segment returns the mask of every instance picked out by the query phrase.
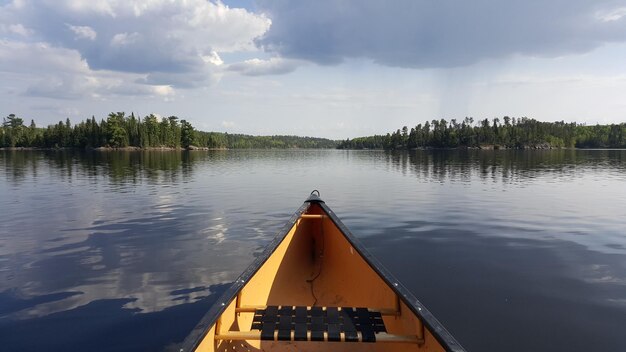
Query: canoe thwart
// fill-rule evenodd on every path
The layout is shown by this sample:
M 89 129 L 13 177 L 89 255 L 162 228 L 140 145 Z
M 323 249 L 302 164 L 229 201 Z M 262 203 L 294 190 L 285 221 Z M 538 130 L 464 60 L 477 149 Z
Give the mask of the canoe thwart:
M 327 217 L 326 215 L 318 214 L 302 214 L 300 217 L 300 218 L 305 219 L 323 219 Z
M 396 316 L 400 315 L 400 311 L 396 309 L 392 308 L 366 308 L 371 312 L 377 312 L 384 316 Z M 237 306 L 235 310 L 238 313 L 253 313 L 258 310 L 262 310 L 267 308 L 267 306 L 258 306 L 245 305 L 241 306 Z M 307 310 L 311 310 L 312 306 L 306 306 Z M 322 310 L 327 310 L 329 307 L 322 307 L 321 306 Z M 340 310 L 348 308 L 337 307 Z

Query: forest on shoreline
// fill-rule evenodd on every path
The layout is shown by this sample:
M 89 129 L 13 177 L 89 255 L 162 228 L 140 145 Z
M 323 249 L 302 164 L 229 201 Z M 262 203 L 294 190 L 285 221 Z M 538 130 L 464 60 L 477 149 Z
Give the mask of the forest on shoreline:
M 394 150 L 428 148 L 536 149 L 559 148 L 626 148 L 626 123 L 588 126 L 583 124 L 561 122 L 543 122 L 523 117 L 518 119 L 507 117 L 481 120 L 476 123 L 473 118 L 467 117 L 459 123 L 455 118 L 448 122 L 444 119 L 428 121 L 410 128 L 406 126 L 391 133 L 336 141 L 322 138 L 291 136 L 258 136 L 198 131 L 187 121 L 174 116 L 160 118 L 152 114 L 140 118 L 131 113 L 128 117 L 124 112 L 109 113 L 106 119 L 98 121 L 93 117 L 72 125 L 69 119 L 43 128 L 37 127 L 33 119 L 27 127 L 23 119 L 11 114 L 4 118 L 0 130 L 0 148 L 113 148 L 228 149 L 277 149 L 296 148 L 379 149 Z
M 524 117 L 515 119 L 506 116 L 501 121 L 498 117 L 492 120 L 484 119 L 475 124 L 473 118 L 467 117 L 460 123 L 455 118 L 448 122 L 444 119 L 436 120 L 415 126 L 410 129 L 406 126 L 386 135 L 378 135 L 348 139 L 340 142 L 337 149 L 381 149 L 394 150 L 424 148 L 475 148 L 498 149 L 538 149 L 561 148 L 626 148 L 626 123 L 606 125 L 595 125 L 589 126 L 582 124 L 561 122 L 542 122 Z
M 277 148 L 336 148 L 337 142 L 330 139 L 292 136 L 258 136 L 198 131 L 187 121 L 174 116 L 159 118 L 152 114 L 139 118 L 132 114 L 128 116 L 124 112 L 110 113 L 107 118 L 98 122 L 94 117 L 72 125 L 69 119 L 40 129 L 32 119 L 29 126 L 24 125 L 24 120 L 12 114 L 4 118 L 0 131 L 0 148 L 81 148 L 85 149 L 96 148 L 165 148 L 178 149 L 182 148 L 235 149 L 252 148 L 256 149 Z

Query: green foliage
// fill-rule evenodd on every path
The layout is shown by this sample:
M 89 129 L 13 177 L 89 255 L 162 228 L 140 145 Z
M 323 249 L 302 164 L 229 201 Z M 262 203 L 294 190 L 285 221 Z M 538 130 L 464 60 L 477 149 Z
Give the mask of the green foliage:
M 129 137 L 127 129 L 125 127 L 128 121 L 125 117 L 125 112 L 110 113 L 107 120 L 107 133 L 108 145 L 112 147 L 125 147 L 129 145 Z
M 23 123 L 23 119 L 18 117 L 13 114 L 9 114 L 6 118 L 3 118 L 3 122 L 0 128 L 0 147 L 33 147 L 41 144 L 43 130 L 37 128 L 33 120 L 32 119 L 28 128 Z
M 109 115 L 99 123 L 92 117 L 73 126 L 68 118 L 63 122 L 49 126 L 45 129 L 37 128 L 32 120 L 30 127 L 25 127 L 22 119 L 12 114 L 3 119 L 3 123 L 0 129 L 0 147 L 92 148 L 103 147 L 165 147 L 176 148 L 194 145 L 199 147 L 220 148 L 331 148 L 337 147 L 337 142 L 328 139 L 292 136 L 253 136 L 247 135 L 196 131 L 190 123 L 175 116 L 160 119 L 152 114 L 146 116 L 141 119 L 132 114 L 128 116 L 123 112 L 116 112 Z
M 408 127 L 404 127 L 384 136 L 379 135 L 350 139 L 340 142 L 338 149 L 409 149 L 429 147 L 434 148 L 476 147 L 484 145 L 492 145 L 496 147 L 515 148 L 523 149 L 548 146 L 553 147 L 567 147 L 622 148 L 626 147 L 626 123 L 607 125 L 585 126 L 574 123 L 556 122 L 542 122 L 524 117 L 517 119 L 504 116 L 501 121 L 498 117 L 492 120 L 484 119 L 475 124 L 473 118 L 467 117 L 459 124 L 454 118 L 449 122 L 443 119 L 419 124 L 411 129 L 407 136 Z
M 195 132 L 193 127 L 190 123 L 185 120 L 181 120 L 181 137 L 180 139 L 182 146 L 187 147 L 194 145 L 195 141 Z
M 28 127 L 24 125 L 24 119 L 11 114 L 4 118 L 0 130 L 0 147 L 38 147 L 57 148 L 68 147 L 85 148 L 108 147 L 167 147 L 176 148 L 194 145 L 199 147 L 235 149 L 240 148 L 259 149 L 318 148 L 361 149 L 398 149 L 476 147 L 490 145 L 508 148 L 561 147 L 604 148 L 626 148 L 626 123 L 590 126 L 562 122 L 541 122 L 533 119 L 504 117 L 477 121 L 467 116 L 461 123 L 454 119 L 448 122 L 444 119 L 429 121 L 411 128 L 405 126 L 392 133 L 349 139 L 341 142 L 320 138 L 289 136 L 258 136 L 198 131 L 187 121 L 174 116 L 160 119 L 152 114 L 139 118 L 132 114 L 128 117 L 124 112 L 110 113 L 107 118 L 98 122 L 94 116 L 73 126 L 68 118 L 44 129 L 36 127 L 33 119 Z
M 246 149 L 278 149 L 301 148 L 337 148 L 337 142 L 332 140 L 320 138 L 291 136 L 255 136 L 239 134 L 233 134 L 214 132 L 196 132 L 196 138 L 199 145 L 211 148 Z

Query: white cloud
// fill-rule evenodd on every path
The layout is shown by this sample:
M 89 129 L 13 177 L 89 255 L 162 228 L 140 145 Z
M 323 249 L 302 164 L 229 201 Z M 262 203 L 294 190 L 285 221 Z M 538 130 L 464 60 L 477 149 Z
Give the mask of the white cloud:
M 34 97 L 43 97 L 59 99 L 78 99 L 88 97 L 97 97 L 96 91 L 99 87 L 98 82 L 90 77 L 84 77 L 67 74 L 61 74 L 59 75 L 46 75 L 36 82 L 27 87 L 23 95 Z
M 136 83 L 141 83 L 151 85 L 171 85 L 182 88 L 193 88 L 211 86 L 215 84 L 221 79 L 221 72 L 215 72 L 208 67 L 207 67 L 202 71 L 179 73 L 164 73 L 160 72 L 150 73 L 138 79 Z
M 217 52 L 213 51 L 211 51 L 209 55 L 206 55 L 202 56 L 202 59 L 206 62 L 210 63 L 217 66 L 221 66 L 224 62 L 220 57 Z
M 158 86 L 153 86 L 152 89 L 156 95 L 163 96 L 170 96 L 174 95 L 174 90 L 171 86 L 165 85 L 162 85 Z
M 622 7 L 607 11 L 602 11 L 597 13 L 596 17 L 602 21 L 605 22 L 610 22 L 617 21 L 621 19 L 625 16 L 626 16 L 626 7 Z
M 92 40 L 92 41 L 96 39 L 97 35 L 96 31 L 92 28 L 88 26 L 76 26 L 68 24 L 66 24 L 71 31 L 75 33 L 75 39 L 87 39 Z
M 46 43 L 28 43 L 4 40 L 0 40 L 0 78 L 11 75 L 12 79 L 3 80 L 17 82 L 23 87 L 17 91 L 26 96 L 60 99 L 105 99 L 117 96 L 151 96 L 159 98 L 172 98 L 175 94 L 174 88 L 165 84 L 146 85 L 139 82 L 143 75 L 139 74 L 114 72 L 105 70 L 92 70 L 76 50 L 54 47 Z
M 490 82 L 483 82 L 479 85 L 487 86 L 495 84 L 510 85 L 541 85 L 546 86 L 560 84 L 566 84 L 570 86 L 575 85 L 594 86 L 601 85 L 622 84 L 626 84 L 626 74 L 605 76 L 587 74 L 587 75 L 554 76 L 538 75 L 507 75 L 497 78 Z
M 115 4 L 119 1 L 113 0 L 114 1 L 106 0 L 44 0 L 43 3 L 48 6 L 54 5 L 69 11 L 80 14 L 102 14 L 110 16 L 114 18 L 116 14 L 114 10 Z M 26 0 L 21 1 L 26 2 Z
M 136 32 L 132 32 L 134 33 L 121 33 L 115 34 L 111 40 L 111 45 L 114 46 L 123 46 L 135 43 L 136 42 L 140 39 L 141 35 Z
M 17 41 L 4 40 L 0 39 L 0 70 L 11 73 L 29 74 L 31 73 L 35 76 L 39 76 L 43 73 L 65 72 L 70 73 L 83 74 L 88 72 L 89 68 L 86 62 L 77 51 L 69 49 L 54 47 L 47 43 L 41 42 L 30 43 Z
M 228 70 L 240 73 L 244 75 L 250 76 L 273 75 L 290 73 L 297 68 L 298 64 L 297 60 L 288 60 L 280 58 L 272 58 L 268 60 L 262 60 L 257 58 L 246 60 L 246 61 L 229 65 Z
M 27 37 L 33 34 L 33 31 L 25 27 L 21 24 L 12 24 L 7 27 L 9 32 L 20 35 L 26 37 Z
M 222 127 L 227 128 L 233 128 L 235 127 L 235 123 L 231 121 L 222 121 L 221 124 Z
M 17 9 L 19 9 L 25 6 L 28 0 L 12 0 L 14 1 L 10 1 L 7 5 L 4 5 L 8 8 Z
M 77 51 L 91 69 L 140 74 L 136 81 L 145 84 L 166 85 L 174 87 L 195 87 L 203 85 L 209 86 L 217 80 L 222 70 L 218 67 L 224 63 L 219 54 L 258 50 L 253 41 L 267 31 L 271 22 L 265 15 L 252 13 L 244 9 L 231 8 L 218 1 L 196 0 L 179 1 L 163 0 L 111 0 L 107 1 L 93 0 L 24 0 L 23 2 L 0 7 L 0 22 L 9 20 L 21 23 L 24 29 L 31 28 L 37 35 L 36 40 L 45 43 L 53 43 L 57 47 Z M 27 33 L 17 26 L 12 29 Z M 192 84 L 185 83 L 193 76 Z

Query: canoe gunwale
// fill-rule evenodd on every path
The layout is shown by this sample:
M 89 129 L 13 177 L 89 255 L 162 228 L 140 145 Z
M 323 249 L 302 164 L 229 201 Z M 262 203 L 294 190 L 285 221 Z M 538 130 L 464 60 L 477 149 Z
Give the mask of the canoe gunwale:
M 322 201 L 316 202 L 322 208 L 348 241 L 367 263 L 389 286 L 415 315 L 418 316 L 425 326 L 440 344 L 449 352 L 467 352 L 460 344 L 424 305 L 372 255 L 368 251 L 341 221 L 331 209 Z
M 197 348 L 211 328 L 222 314 L 233 299 L 235 299 L 238 293 L 271 256 L 282 242 L 303 213 L 307 211 L 311 203 L 307 200 L 302 205 L 291 217 L 281 230 L 267 246 L 261 255 L 254 260 L 254 261 L 216 301 L 213 305 L 182 343 L 179 352 L 193 351 Z

